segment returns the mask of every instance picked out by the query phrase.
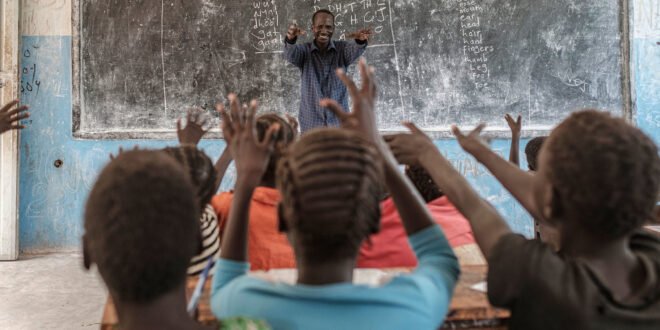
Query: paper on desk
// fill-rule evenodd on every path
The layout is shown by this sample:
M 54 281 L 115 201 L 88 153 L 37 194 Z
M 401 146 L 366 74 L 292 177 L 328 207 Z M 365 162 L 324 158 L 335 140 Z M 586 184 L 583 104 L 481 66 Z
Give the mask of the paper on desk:
M 487 282 L 483 281 L 475 284 L 470 287 L 472 289 L 480 292 L 487 293 Z

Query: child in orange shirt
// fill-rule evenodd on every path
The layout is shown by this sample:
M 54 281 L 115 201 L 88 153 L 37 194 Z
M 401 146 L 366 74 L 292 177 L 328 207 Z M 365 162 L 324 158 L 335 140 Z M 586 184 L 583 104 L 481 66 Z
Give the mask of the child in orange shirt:
M 255 190 L 252 197 L 250 209 L 250 221 L 248 230 L 249 254 L 249 260 L 252 270 L 267 270 L 275 268 L 295 268 L 295 258 L 291 247 L 285 235 L 279 231 L 277 206 L 281 199 L 279 191 L 275 187 L 275 171 L 277 162 L 285 148 L 295 140 L 296 132 L 295 125 L 277 114 L 271 113 L 262 115 L 257 118 L 257 128 L 259 139 L 263 139 L 266 132 L 271 125 L 276 123 L 280 125 L 280 132 L 275 136 L 276 146 L 260 184 Z M 222 237 L 228 218 L 230 207 L 235 193 L 231 191 L 221 193 L 213 197 L 211 203 L 218 216 L 220 227 L 220 236 Z M 221 158 L 231 162 L 231 157 L 227 157 L 230 148 L 226 148 Z

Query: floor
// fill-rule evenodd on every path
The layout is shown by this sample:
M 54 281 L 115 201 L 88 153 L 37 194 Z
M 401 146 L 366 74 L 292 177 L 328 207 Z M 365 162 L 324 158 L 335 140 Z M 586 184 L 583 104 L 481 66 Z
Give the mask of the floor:
M 7 262 L 0 262 L 0 326 L 3 330 L 14 329 L 98 329 L 106 296 L 106 291 L 100 278 L 95 270 L 89 272 L 85 271 L 82 265 L 82 257 L 77 254 L 52 254 L 50 255 L 28 256 L 21 257 L 19 261 Z

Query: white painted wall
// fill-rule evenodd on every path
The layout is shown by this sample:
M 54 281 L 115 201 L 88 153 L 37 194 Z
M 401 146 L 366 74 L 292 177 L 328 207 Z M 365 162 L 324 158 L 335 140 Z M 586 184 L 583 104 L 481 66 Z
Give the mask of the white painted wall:
M 0 137 L 0 260 L 16 260 L 19 252 L 18 231 L 18 142 L 18 132 L 12 131 L 4 134 Z M 18 17 L 19 9 L 17 0 L 0 0 L 0 106 L 17 98 L 18 56 Z
M 72 34 L 72 0 L 21 0 L 21 34 L 24 36 L 68 36 Z

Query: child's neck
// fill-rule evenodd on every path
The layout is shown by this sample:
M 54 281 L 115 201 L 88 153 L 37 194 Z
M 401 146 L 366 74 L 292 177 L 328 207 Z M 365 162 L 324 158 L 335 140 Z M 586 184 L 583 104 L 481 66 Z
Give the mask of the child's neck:
M 137 329 L 206 329 L 191 319 L 186 310 L 185 286 L 182 286 L 166 294 L 147 304 L 128 303 L 116 302 L 115 304 L 121 328 L 126 330 Z
M 645 275 L 641 265 L 637 257 L 630 248 L 630 239 L 628 236 L 614 240 L 609 241 L 596 237 L 577 228 L 569 230 L 563 230 L 561 234 L 561 251 L 565 256 L 584 260 L 597 275 L 602 282 L 612 293 L 616 299 L 622 300 L 631 296 L 642 282 Z
M 353 279 L 353 272 L 355 265 L 355 259 L 348 259 L 340 261 L 319 264 L 318 263 L 312 264 L 304 262 L 298 262 L 298 278 L 297 283 L 307 285 L 324 285 L 342 283 L 352 283 Z
M 262 180 L 259 185 L 261 187 L 274 188 L 272 189 L 276 188 L 276 185 L 274 181 L 268 180 Z

